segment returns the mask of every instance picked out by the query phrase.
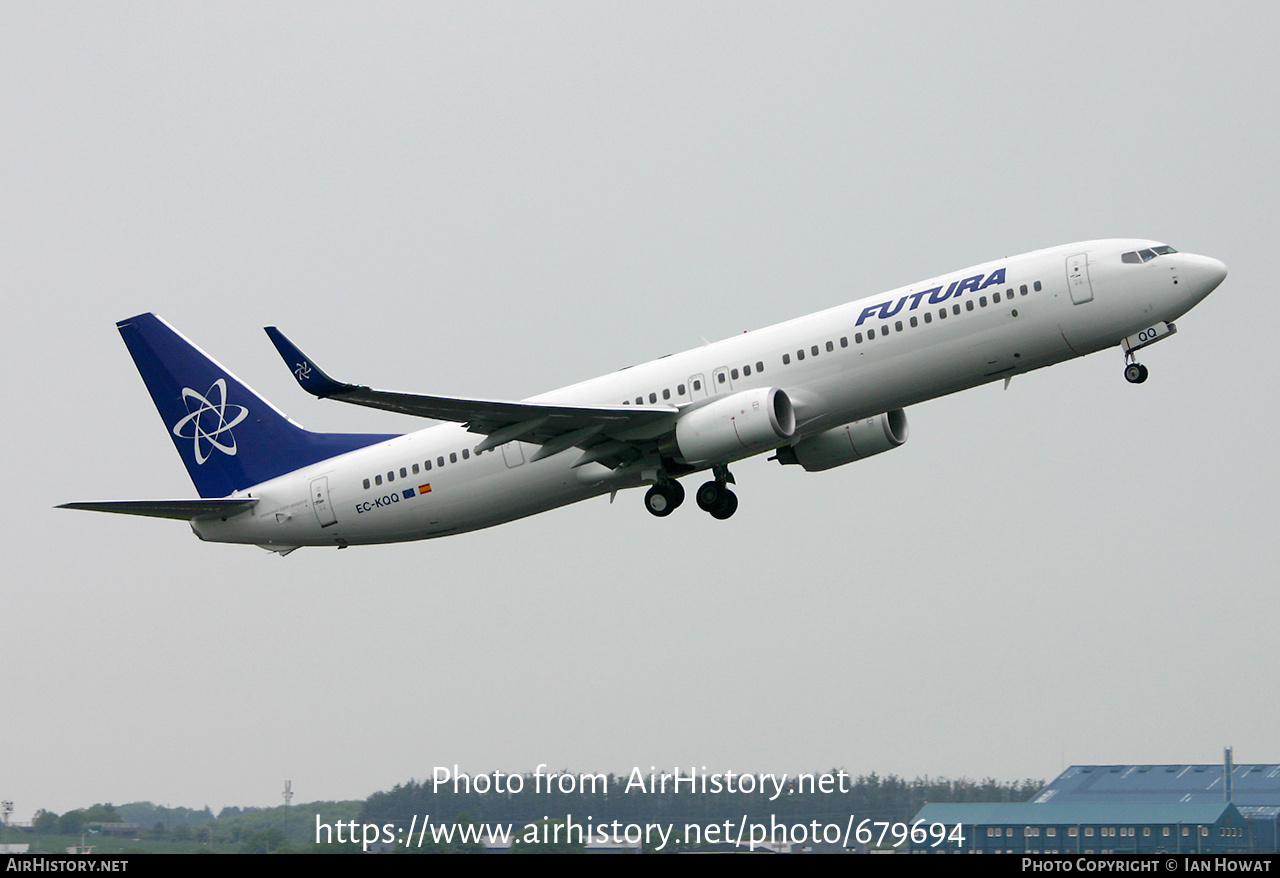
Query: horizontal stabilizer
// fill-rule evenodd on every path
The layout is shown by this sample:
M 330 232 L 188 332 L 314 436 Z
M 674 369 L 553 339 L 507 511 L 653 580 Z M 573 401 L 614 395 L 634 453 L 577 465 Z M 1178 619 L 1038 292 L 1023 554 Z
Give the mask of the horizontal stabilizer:
M 181 520 L 210 516 L 227 516 L 249 509 L 259 501 L 255 498 L 226 498 L 218 499 L 82 502 L 63 504 L 55 508 L 75 509 Z

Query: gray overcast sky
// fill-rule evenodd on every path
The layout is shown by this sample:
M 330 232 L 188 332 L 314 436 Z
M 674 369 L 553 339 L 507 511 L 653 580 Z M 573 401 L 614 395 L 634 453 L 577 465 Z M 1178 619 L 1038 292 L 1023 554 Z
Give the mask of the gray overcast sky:
M 1216 761 L 1229 743 L 1241 762 L 1280 761 L 1276 663 L 1277 593 L 1275 281 L 1280 10 L 1273 3 L 885 4 L 12 4 L 0 8 L 0 281 L 10 316 L 4 347 L 4 698 L 0 790 L 23 818 L 109 800 L 205 806 L 276 804 L 287 777 L 301 800 L 355 798 L 455 763 L 467 770 L 629 771 L 632 766 L 1048 778 L 1070 762 Z M 200 544 L 181 523 L 54 511 L 61 501 L 193 496 L 194 492 L 113 325 L 138 311 L 157 311 L 308 428 L 408 432 L 422 422 L 305 397 L 260 330 L 277 323 L 339 378 L 412 391 L 514 399 L 1001 255 L 1107 235 L 1151 237 L 1226 261 L 1229 280 L 1144 357 L 1152 380 L 1126 385 L 1117 350 L 910 409 L 912 440 L 894 453 L 815 476 L 756 459 L 736 466 L 741 511 L 723 524 L 689 507 L 655 520 L 632 491 L 469 536 L 391 547 L 301 551 L 282 559 L 252 548 Z

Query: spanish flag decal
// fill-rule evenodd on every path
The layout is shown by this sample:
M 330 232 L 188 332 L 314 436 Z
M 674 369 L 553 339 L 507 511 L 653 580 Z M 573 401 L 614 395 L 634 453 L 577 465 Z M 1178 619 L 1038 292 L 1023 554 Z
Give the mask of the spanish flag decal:
M 419 494 L 427 494 L 431 492 L 431 486 L 428 482 L 428 484 L 420 485 L 418 488 Z

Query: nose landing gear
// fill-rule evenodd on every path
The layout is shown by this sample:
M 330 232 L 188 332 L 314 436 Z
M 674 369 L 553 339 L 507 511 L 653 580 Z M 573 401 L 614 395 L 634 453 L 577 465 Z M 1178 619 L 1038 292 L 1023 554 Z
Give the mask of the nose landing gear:
M 1140 384 L 1146 381 L 1148 377 L 1148 368 L 1137 362 L 1134 353 L 1135 348 L 1129 346 L 1126 344 L 1121 346 L 1125 356 L 1124 378 L 1131 384 Z
M 1146 381 L 1149 373 L 1147 367 L 1136 362 L 1131 362 L 1126 365 L 1124 371 L 1124 376 L 1127 381 L 1134 384 L 1140 384 Z
M 1148 368 L 1136 361 L 1135 354 L 1137 350 L 1164 339 L 1176 333 L 1177 328 L 1174 323 L 1160 322 L 1122 340 L 1120 347 L 1124 354 L 1125 360 L 1124 376 L 1127 381 L 1134 384 L 1140 384 L 1146 381 L 1148 376 Z

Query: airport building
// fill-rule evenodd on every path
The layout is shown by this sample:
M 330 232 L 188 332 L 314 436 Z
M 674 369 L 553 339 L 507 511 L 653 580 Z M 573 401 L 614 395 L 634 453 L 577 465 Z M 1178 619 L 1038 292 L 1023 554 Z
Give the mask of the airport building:
M 912 843 L 912 853 L 1085 854 L 1152 854 L 1161 853 L 1236 854 L 1249 852 L 1248 830 L 1241 813 L 1231 804 L 1039 804 L 1033 803 L 975 803 L 926 805 L 915 818 L 925 829 L 934 824 L 962 827 L 963 842 L 928 843 Z
M 1280 764 L 1233 764 L 1229 751 L 1223 764 L 1143 765 L 1079 765 L 1068 768 L 1027 803 L 947 804 L 926 805 L 915 819 L 964 827 L 963 852 L 1038 853 L 1280 853 Z M 957 850 L 956 844 L 935 847 L 913 844 L 913 851 Z
M 1229 752 L 1223 764 L 1138 765 L 1083 765 L 1070 767 L 1045 787 L 1032 801 L 1039 803 L 1211 803 L 1232 802 L 1243 816 L 1249 829 L 1253 852 L 1280 852 L 1280 764 L 1233 764 Z

